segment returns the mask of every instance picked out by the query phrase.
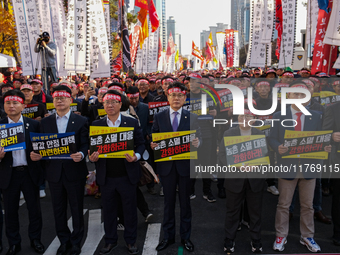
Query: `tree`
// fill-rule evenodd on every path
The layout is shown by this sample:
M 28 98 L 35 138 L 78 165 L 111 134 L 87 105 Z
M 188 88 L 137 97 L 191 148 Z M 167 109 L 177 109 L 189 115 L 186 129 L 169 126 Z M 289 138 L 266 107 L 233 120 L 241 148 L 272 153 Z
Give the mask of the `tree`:
M 1 0 L 0 7 L 0 12 L 2 16 L 0 20 L 0 53 L 6 54 L 9 55 L 14 56 L 18 65 L 20 67 L 20 63 L 18 55 L 18 44 L 16 30 L 13 24 L 15 24 L 14 19 L 13 11 L 12 7 L 8 1 L 9 0 Z

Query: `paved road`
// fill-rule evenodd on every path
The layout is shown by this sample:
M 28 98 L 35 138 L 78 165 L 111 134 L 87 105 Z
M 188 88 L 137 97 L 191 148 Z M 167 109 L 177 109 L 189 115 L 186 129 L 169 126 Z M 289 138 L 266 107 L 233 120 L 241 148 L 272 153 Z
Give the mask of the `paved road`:
M 192 225 L 192 235 L 191 239 L 195 245 L 195 251 L 191 254 L 206 255 L 223 254 L 225 200 L 218 198 L 216 203 L 208 203 L 202 197 L 202 183 L 199 179 L 196 184 L 196 199 L 192 200 L 193 218 Z M 157 253 L 154 249 L 162 237 L 161 230 L 161 225 L 163 214 L 163 198 L 157 195 L 152 196 L 146 192 L 146 188 L 144 186 L 142 189 L 154 215 L 150 223 L 145 223 L 141 214 L 139 213 L 138 235 L 137 244 L 140 250 L 140 254 L 147 255 L 156 255 Z M 90 255 L 99 253 L 100 248 L 104 245 L 103 236 L 103 225 L 101 221 L 100 199 L 95 199 L 92 195 L 85 198 L 84 214 L 85 220 L 85 240 L 82 250 L 82 254 Z M 264 195 L 263 210 L 262 239 L 264 254 L 277 254 L 272 249 L 272 244 L 275 238 L 274 221 L 277 197 L 265 191 Z M 42 241 L 47 249 L 46 254 L 55 254 L 59 244 L 54 231 L 54 223 L 50 195 L 47 187 L 47 197 L 41 200 L 41 204 L 43 211 L 43 232 Z M 290 233 L 284 254 L 310 254 L 308 250 L 299 243 L 299 209 L 298 205 L 292 221 L 290 224 Z M 333 245 L 331 241 L 332 231 L 332 225 L 326 225 L 316 221 L 315 227 L 316 231 L 315 238 L 318 243 L 321 247 L 323 253 L 332 254 L 340 254 L 340 248 Z M 26 255 L 37 254 L 30 248 L 27 234 L 28 222 L 28 217 L 25 203 L 20 208 L 20 222 L 22 238 L 22 251 L 20 254 Z M 251 254 L 250 237 L 247 229 L 244 227 L 237 234 L 235 250 L 235 254 Z M 181 254 L 179 231 L 179 211 L 178 209 L 176 243 L 164 251 L 158 253 L 160 255 L 170 255 Z M 119 231 L 119 246 L 110 254 L 128 254 L 125 245 L 123 237 L 123 231 Z M 331 203 L 331 197 L 324 197 L 323 206 L 323 210 L 326 215 L 330 216 Z M 8 246 L 6 237 L 4 237 L 4 254 Z M 213 193 L 217 196 L 217 188 L 215 183 L 213 183 Z M 189 254 L 185 250 L 183 254 Z M 157 184 L 156 188 L 158 191 L 159 187 Z

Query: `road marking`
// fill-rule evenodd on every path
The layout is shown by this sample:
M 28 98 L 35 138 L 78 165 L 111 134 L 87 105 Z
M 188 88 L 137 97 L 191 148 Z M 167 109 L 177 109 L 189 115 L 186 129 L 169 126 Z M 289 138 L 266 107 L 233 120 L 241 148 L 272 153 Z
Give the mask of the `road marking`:
M 58 238 L 59 237 L 55 237 L 55 238 L 46 250 L 44 254 L 45 255 L 55 255 L 57 250 L 58 249 L 60 245 L 60 242 Z M 71 232 L 73 231 L 72 222 L 72 216 L 68 221 L 68 226 Z M 87 211 L 87 209 L 84 209 L 83 212 L 84 215 Z
M 148 227 L 144 244 L 143 249 L 142 255 L 157 255 L 156 246 L 159 242 L 161 226 L 161 223 L 156 223 L 154 224 L 149 224 Z
M 82 248 L 82 253 L 80 254 L 87 255 L 93 255 L 96 250 L 101 240 L 104 235 L 104 230 L 103 225 L 101 222 L 101 209 L 97 209 L 95 210 L 91 210 L 90 209 L 89 214 L 88 235 Z

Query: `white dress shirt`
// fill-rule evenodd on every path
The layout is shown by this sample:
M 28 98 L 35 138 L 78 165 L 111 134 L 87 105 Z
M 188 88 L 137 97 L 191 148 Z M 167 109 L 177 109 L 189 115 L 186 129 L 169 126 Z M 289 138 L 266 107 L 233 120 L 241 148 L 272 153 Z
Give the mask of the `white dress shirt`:
M 21 149 L 23 150 L 12 151 L 13 163 L 13 167 L 23 166 L 27 166 L 28 164 L 27 162 L 25 149 Z M 17 122 L 12 121 L 8 116 L 8 122 L 9 124 L 14 123 L 23 123 L 23 119 L 22 114 L 20 118 Z
M 117 119 L 114 123 L 107 117 L 107 125 L 110 127 L 119 127 L 121 123 L 121 113 L 120 113 L 118 118 Z M 136 157 L 137 157 L 137 161 L 141 159 L 141 155 L 139 153 L 135 153 Z
M 59 133 L 66 133 L 67 126 L 68 124 L 71 112 L 70 110 L 68 113 L 61 117 L 56 113 L 56 121 L 58 132 Z M 81 153 L 82 157 L 83 160 L 84 156 L 83 152 L 80 151 L 79 153 Z
M 59 133 L 66 133 L 66 131 L 68 123 L 70 117 L 71 111 L 68 112 L 68 113 L 61 117 L 56 113 L 56 121 L 58 132 Z
M 292 108 L 292 105 L 291 107 L 292 117 L 296 122 L 298 117 L 296 114 L 297 113 L 302 111 L 297 111 Z M 301 131 L 304 131 L 304 125 L 305 119 L 305 115 L 302 113 L 300 118 L 301 122 Z
M 174 118 L 175 115 L 173 113 L 176 111 L 174 110 L 170 107 L 170 121 L 172 126 Z M 178 112 L 177 117 L 176 115 L 178 122 L 178 128 L 180 124 L 180 121 L 182 113 L 182 107 L 176 112 Z

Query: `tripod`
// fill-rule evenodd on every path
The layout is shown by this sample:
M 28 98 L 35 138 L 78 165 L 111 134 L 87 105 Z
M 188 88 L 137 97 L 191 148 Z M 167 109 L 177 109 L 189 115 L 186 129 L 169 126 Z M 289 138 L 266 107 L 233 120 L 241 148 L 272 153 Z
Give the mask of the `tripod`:
M 37 56 L 37 58 L 35 70 L 34 77 L 37 74 L 39 66 L 39 61 L 41 58 L 41 68 L 42 72 L 41 77 L 43 84 L 43 91 L 44 89 L 45 93 L 50 94 L 50 92 L 48 84 L 47 68 L 45 54 L 45 49 L 40 43 L 39 48 L 39 52 Z

